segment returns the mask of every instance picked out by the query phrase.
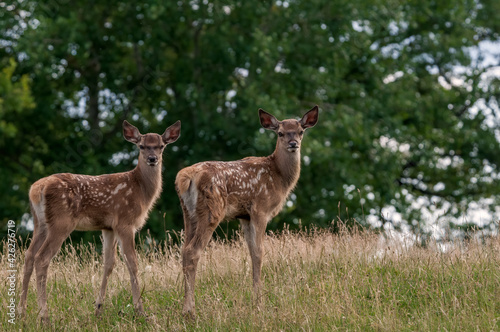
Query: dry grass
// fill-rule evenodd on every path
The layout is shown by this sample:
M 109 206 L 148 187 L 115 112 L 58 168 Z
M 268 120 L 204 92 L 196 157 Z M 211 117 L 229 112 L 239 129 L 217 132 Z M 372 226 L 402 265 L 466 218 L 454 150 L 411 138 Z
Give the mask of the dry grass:
M 183 292 L 180 255 L 178 246 L 157 246 L 148 252 L 140 251 L 139 256 L 140 279 L 147 318 L 135 316 L 132 309 L 129 276 L 123 261 L 118 263 L 109 281 L 104 316 L 98 319 L 93 316 L 93 303 L 99 288 L 102 271 L 102 259 L 93 246 L 79 247 L 67 246 L 53 261 L 49 270 L 48 288 L 51 328 L 58 330 L 215 330 L 308 330 L 381 330 L 385 331 L 460 330 L 500 330 L 500 238 L 493 238 L 486 244 L 454 244 L 445 254 L 432 245 L 425 250 L 399 242 L 388 242 L 376 234 L 355 232 L 336 235 L 318 230 L 310 232 L 271 234 L 266 238 L 263 277 L 264 288 L 261 307 L 254 306 L 251 289 L 251 265 L 245 242 L 241 239 L 229 242 L 213 241 L 206 250 L 200 262 L 196 293 L 198 316 L 196 321 L 185 320 L 181 314 Z M 17 329 L 38 330 L 34 277 L 30 286 L 27 316 L 23 319 L 16 318 Z M 2 326 L 7 326 L 7 283 L 2 283 L 0 287 L 2 310 L 0 320 Z M 20 289 L 23 249 L 18 254 L 17 290 Z M 6 281 L 6 256 L 2 255 L 0 277 Z

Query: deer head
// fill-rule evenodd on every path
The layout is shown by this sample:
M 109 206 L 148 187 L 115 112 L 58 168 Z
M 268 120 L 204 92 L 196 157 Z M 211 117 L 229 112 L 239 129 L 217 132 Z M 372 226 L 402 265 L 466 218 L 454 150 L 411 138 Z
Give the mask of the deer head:
M 294 153 L 300 149 L 300 144 L 302 140 L 304 132 L 307 128 L 313 127 L 318 122 L 318 105 L 309 110 L 300 120 L 287 120 L 279 121 L 272 115 L 259 108 L 259 114 L 261 125 L 266 129 L 274 131 L 278 136 L 277 149 L 283 149 L 291 153 Z
M 179 120 L 165 130 L 165 132 L 161 135 L 153 133 L 142 135 L 136 127 L 124 120 L 123 125 L 123 134 L 125 139 L 130 142 L 136 144 L 140 150 L 139 163 L 144 163 L 152 167 L 157 166 L 161 162 L 163 151 L 166 145 L 174 142 L 179 138 L 181 125 Z

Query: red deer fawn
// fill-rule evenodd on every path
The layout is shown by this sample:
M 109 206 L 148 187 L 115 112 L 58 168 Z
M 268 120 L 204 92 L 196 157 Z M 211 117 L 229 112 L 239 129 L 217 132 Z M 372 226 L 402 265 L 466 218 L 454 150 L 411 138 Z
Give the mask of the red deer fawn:
M 100 314 L 108 279 L 115 264 L 117 242 L 120 243 L 122 253 L 130 275 L 134 309 L 140 314 L 144 313 L 137 276 L 137 259 L 135 249 L 135 232 L 144 225 L 150 210 L 160 194 L 162 186 L 161 168 L 162 164 L 162 152 L 167 144 L 175 142 L 180 135 L 181 124 L 179 120 L 160 135 L 151 132 L 142 136 L 136 127 L 124 120 L 123 125 L 123 135 L 126 140 L 135 144 L 140 148 L 138 163 L 135 169 L 128 172 L 95 176 L 70 174 L 66 173 L 56 174 L 40 179 L 31 186 L 29 195 L 34 224 L 33 238 L 25 256 L 24 276 L 19 309 L 21 315 L 25 314 L 28 286 L 34 265 L 36 271 L 36 275 L 39 316 L 43 322 L 48 320 L 46 285 L 48 267 L 52 258 L 56 255 L 64 241 L 73 230 L 87 231 L 92 230 L 102 230 L 103 242 L 104 270 L 101 287 L 96 302 L 96 315 Z
M 226 162 L 202 162 L 183 169 L 178 173 L 175 182 L 184 217 L 185 236 L 182 254 L 185 294 L 183 313 L 194 317 L 195 311 L 194 287 L 197 267 L 202 252 L 208 243 L 214 231 L 223 219 L 239 219 L 242 227 L 245 239 L 249 248 L 252 263 L 254 295 L 258 302 L 259 296 L 263 249 L 263 239 L 267 223 L 280 212 L 288 196 L 298 181 L 300 172 L 300 145 L 305 129 L 312 127 L 318 122 L 318 109 L 316 105 L 298 121 L 294 119 L 279 121 L 272 115 L 259 108 L 260 124 L 266 129 L 272 130 L 278 134 L 275 152 L 267 157 L 249 157 L 238 161 Z

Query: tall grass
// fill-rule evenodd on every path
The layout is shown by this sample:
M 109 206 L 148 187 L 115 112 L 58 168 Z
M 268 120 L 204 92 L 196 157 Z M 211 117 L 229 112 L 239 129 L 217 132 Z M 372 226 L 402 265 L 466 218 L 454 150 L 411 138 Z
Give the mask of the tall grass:
M 233 241 L 212 240 L 200 261 L 196 292 L 197 319 L 188 321 L 181 315 L 183 294 L 180 249 L 175 245 L 157 244 L 145 250 L 139 249 L 139 275 L 143 299 L 147 317 L 136 317 L 133 311 L 128 272 L 124 263 L 119 261 L 109 281 L 103 317 L 95 318 L 93 305 L 102 278 L 102 259 L 93 245 L 80 247 L 68 245 L 56 257 L 50 266 L 48 280 L 49 310 L 51 318 L 50 329 L 61 330 L 108 330 L 120 331 L 143 330 L 243 330 L 248 331 L 311 330 L 340 331 L 351 330 L 415 331 L 500 330 L 500 238 L 492 238 L 486 244 L 470 243 L 454 243 L 444 252 L 432 244 L 424 249 L 398 241 L 389 241 L 369 232 L 344 232 L 333 234 L 325 230 L 313 230 L 308 232 L 270 234 L 266 237 L 263 273 L 263 292 L 260 306 L 256 306 L 252 294 L 252 287 L 250 258 L 244 240 L 238 237 Z M 15 330 L 39 330 L 34 277 L 30 285 L 27 315 L 22 319 L 17 316 Z M 6 306 L 8 300 L 6 283 L 0 283 L 1 302 L 0 325 L 9 328 Z M 19 291 L 25 247 L 18 251 L 17 278 Z M 6 279 L 6 255 L 2 255 L 0 277 Z

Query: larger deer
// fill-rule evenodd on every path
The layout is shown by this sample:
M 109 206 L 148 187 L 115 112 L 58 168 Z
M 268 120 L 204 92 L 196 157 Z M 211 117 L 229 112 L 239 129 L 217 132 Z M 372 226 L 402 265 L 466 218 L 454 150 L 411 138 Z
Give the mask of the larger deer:
M 254 295 L 258 301 L 259 296 L 263 249 L 263 239 L 267 223 L 280 212 L 288 196 L 298 182 L 300 171 L 300 146 L 304 131 L 317 123 L 319 107 L 315 106 L 298 121 L 294 119 L 279 121 L 272 115 L 259 108 L 260 123 L 264 128 L 275 131 L 278 137 L 274 153 L 267 157 L 249 157 L 241 160 L 229 162 L 202 162 L 183 169 L 178 173 L 175 182 L 184 217 L 185 236 L 182 255 L 185 290 L 183 313 L 189 316 L 195 316 L 194 284 L 197 267 L 201 254 L 219 223 L 225 219 L 239 219 L 249 248 L 252 263 Z
M 117 243 L 121 245 L 122 253 L 130 275 L 134 308 L 139 314 L 144 314 L 137 275 L 137 259 L 135 249 L 135 233 L 144 225 L 150 210 L 160 194 L 162 186 L 162 152 L 167 144 L 175 142 L 180 135 L 181 125 L 179 121 L 168 127 L 162 135 L 151 133 L 141 135 L 136 127 L 124 120 L 123 125 L 123 135 L 126 140 L 135 144 L 140 148 L 137 166 L 134 170 L 128 172 L 95 176 L 70 174 L 68 173 L 56 174 L 40 179 L 32 185 L 29 194 L 34 223 L 34 232 L 32 241 L 26 253 L 23 283 L 19 308 L 19 312 L 22 316 L 26 310 L 26 301 L 29 282 L 34 266 L 36 270 L 39 316 L 42 321 L 48 321 L 46 285 L 48 268 L 51 260 L 59 250 L 63 242 L 73 230 L 88 231 L 102 230 L 104 262 L 104 270 L 101 287 L 96 302 L 96 315 L 100 314 L 108 280 L 115 264 Z

